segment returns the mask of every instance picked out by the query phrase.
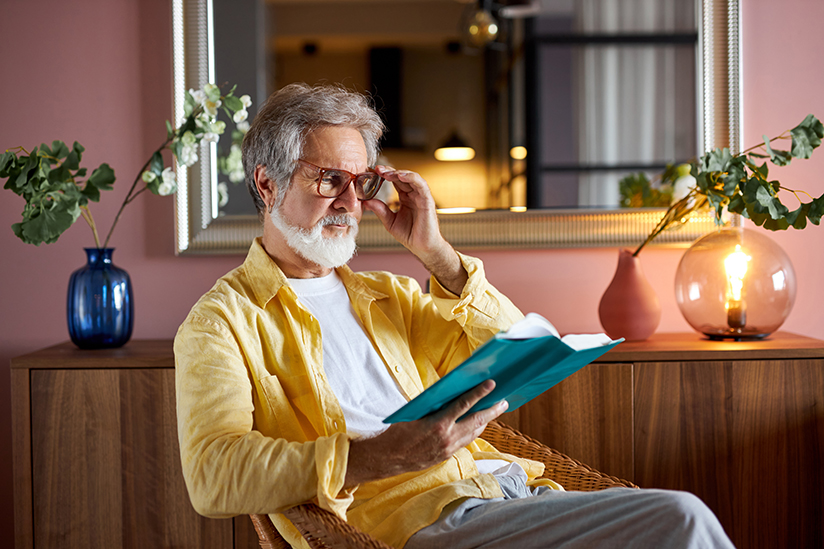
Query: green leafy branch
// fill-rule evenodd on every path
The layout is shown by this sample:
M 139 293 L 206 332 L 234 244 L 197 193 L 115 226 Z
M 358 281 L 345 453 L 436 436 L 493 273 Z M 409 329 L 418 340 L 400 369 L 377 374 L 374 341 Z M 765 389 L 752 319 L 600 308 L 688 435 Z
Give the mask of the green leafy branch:
M 23 197 L 26 201 L 23 213 L 23 221 L 12 225 L 13 232 L 25 242 L 37 245 L 41 243 L 52 243 L 82 215 L 91 227 L 97 247 L 100 247 L 99 237 L 88 203 L 100 201 L 100 191 L 111 189 L 115 179 L 114 171 L 105 163 L 96 168 L 86 180 L 80 180 L 87 175 L 87 169 L 79 166 L 85 148 L 75 141 L 70 150 L 63 141 L 53 141 L 51 147 L 45 144 L 35 147 L 30 153 L 21 147 L 5 152 L 0 158 L 0 177 L 8 178 L 4 187 Z
M 716 149 L 707 153 L 698 161 L 689 164 L 689 172 L 694 181 L 687 194 L 671 205 L 663 217 L 643 243 L 637 248 L 633 255 L 638 255 L 643 248 L 663 231 L 686 220 L 692 212 L 707 206 L 715 210 L 716 220 L 720 222 L 724 210 L 738 214 L 769 230 L 804 229 L 808 222 L 818 225 L 824 212 L 824 195 L 814 199 L 808 192 L 786 188 L 778 180 L 769 180 L 769 168 L 765 159 L 780 167 L 788 165 L 793 158 L 807 159 L 811 157 L 813 150 L 819 146 L 824 135 L 824 125 L 811 113 L 797 126 L 771 139 L 764 136 L 764 142 L 750 148 L 737 155 L 732 155 L 728 148 Z M 783 190 L 791 193 L 799 203 L 796 209 L 791 210 L 781 202 L 778 193 Z M 774 142 L 791 140 L 790 150 L 774 149 Z M 809 198 L 809 202 L 804 202 L 803 197 Z
M 116 173 L 104 162 L 85 179 L 88 169 L 80 167 L 84 147 L 76 141 L 70 149 L 63 141 L 55 140 L 51 145 L 41 144 L 30 152 L 22 147 L 9 148 L 0 158 L 0 178 L 6 178 L 5 188 L 24 198 L 25 203 L 21 222 L 12 224 L 13 233 L 25 242 L 36 245 L 53 243 L 81 216 L 90 227 L 97 248 L 106 248 L 126 206 L 147 190 L 162 197 L 176 192 L 177 186 L 175 174 L 171 167 L 164 167 L 163 150 L 170 149 L 180 165 L 187 167 L 197 161 L 197 148 L 201 141 L 216 141 L 225 129 L 225 122 L 215 120 L 218 108 L 222 108 L 234 121 L 246 120 L 246 108 L 252 103 L 247 96 L 237 97 L 233 95 L 234 87 L 224 96 L 214 84 L 207 84 L 203 89 L 186 93 L 184 105 L 184 118 L 180 126 L 176 129 L 166 120 L 166 140 L 153 153 L 142 167 L 124 199 L 102 244 L 95 221 L 89 208 L 89 202 L 100 202 L 101 191 L 112 190 Z

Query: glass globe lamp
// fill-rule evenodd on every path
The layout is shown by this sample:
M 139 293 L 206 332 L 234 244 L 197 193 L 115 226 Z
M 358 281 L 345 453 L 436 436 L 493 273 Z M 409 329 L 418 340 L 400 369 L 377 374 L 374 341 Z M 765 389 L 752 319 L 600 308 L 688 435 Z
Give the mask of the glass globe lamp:
M 796 279 L 794 270 L 789 258 L 779 246 L 766 236 L 757 231 L 738 227 L 722 229 L 698 239 L 681 258 L 675 277 L 675 292 L 678 305 L 687 322 L 697 331 L 706 335 L 711 339 L 732 339 L 737 340 L 763 338 L 780 328 L 793 307 L 796 293 Z

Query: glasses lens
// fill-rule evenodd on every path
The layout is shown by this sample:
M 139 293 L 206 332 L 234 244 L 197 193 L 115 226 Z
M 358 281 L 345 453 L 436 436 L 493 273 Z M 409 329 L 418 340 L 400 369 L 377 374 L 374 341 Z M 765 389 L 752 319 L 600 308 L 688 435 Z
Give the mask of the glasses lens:
M 328 170 L 324 172 L 319 185 L 319 191 L 322 196 L 329 197 L 336 197 L 341 193 L 341 189 L 350 182 L 350 175 L 345 172 L 334 170 Z
M 383 180 L 377 173 L 373 173 L 369 174 L 360 174 L 356 182 L 361 194 L 362 195 L 358 197 L 362 200 L 368 200 L 374 198 L 381 186 Z

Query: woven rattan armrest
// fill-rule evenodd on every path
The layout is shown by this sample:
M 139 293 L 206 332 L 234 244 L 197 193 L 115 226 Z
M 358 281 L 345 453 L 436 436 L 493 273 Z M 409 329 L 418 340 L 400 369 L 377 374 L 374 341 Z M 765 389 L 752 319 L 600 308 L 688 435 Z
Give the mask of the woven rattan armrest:
M 307 503 L 290 508 L 283 513 L 301 533 L 312 549 L 392 549 L 390 546 L 357 529 L 326 510 L 319 508 L 316 504 Z M 259 541 L 261 549 L 288 549 L 290 546 L 274 527 L 268 515 L 262 514 L 252 514 L 251 518 L 259 537 Z
M 564 454 L 546 446 L 509 426 L 493 420 L 489 424 L 481 437 L 502 452 L 544 463 L 546 467 L 542 478 L 548 478 L 553 480 L 569 491 L 594 491 L 614 487 L 627 487 L 638 488 L 633 483 L 600 472 Z
M 557 451 L 552 449 L 504 424 L 493 420 L 487 427 L 481 437 L 502 452 L 545 463 L 546 468 L 543 477 L 552 479 L 571 491 L 593 491 L 613 487 L 638 487 L 631 483 L 599 472 Z M 387 545 L 358 530 L 336 516 L 312 504 L 302 504 L 285 511 L 284 515 L 295 525 L 313 549 L 351 548 L 390 549 Z M 261 549 L 284 549 L 290 547 L 273 526 L 267 515 L 250 515 L 260 539 Z

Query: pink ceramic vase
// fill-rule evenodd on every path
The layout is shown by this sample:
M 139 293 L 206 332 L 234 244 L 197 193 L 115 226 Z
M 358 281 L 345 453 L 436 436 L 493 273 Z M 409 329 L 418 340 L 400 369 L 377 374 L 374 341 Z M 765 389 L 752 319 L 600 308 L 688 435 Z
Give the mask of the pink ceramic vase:
M 632 250 L 620 249 L 617 270 L 610 284 L 601 298 L 599 309 L 600 321 L 606 333 L 613 339 L 624 337 L 627 341 L 641 341 L 650 337 L 655 331 L 660 321 L 661 311 L 659 299 L 644 275 L 638 257 L 632 255 Z

